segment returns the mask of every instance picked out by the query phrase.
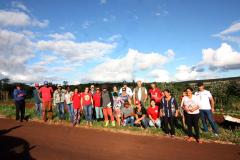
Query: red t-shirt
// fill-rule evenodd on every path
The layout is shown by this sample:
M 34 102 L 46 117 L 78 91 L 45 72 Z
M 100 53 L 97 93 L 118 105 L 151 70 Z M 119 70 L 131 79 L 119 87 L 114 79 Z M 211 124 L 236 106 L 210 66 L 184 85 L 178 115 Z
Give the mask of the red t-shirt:
M 93 95 L 94 107 L 100 107 L 101 105 L 101 93 L 96 93 Z
M 152 108 L 150 105 L 147 110 L 148 115 L 151 115 L 152 119 L 155 120 L 158 118 L 159 118 L 159 110 L 158 112 L 159 107 L 157 106 L 154 107 L 156 108 Z
M 81 104 L 84 106 L 90 105 L 93 103 L 91 102 L 92 94 L 90 93 L 82 93 L 81 97 L 82 96 L 83 103 Z
M 42 101 L 45 102 L 53 100 L 52 99 L 52 95 L 53 91 L 52 87 L 46 87 L 44 86 L 40 88 L 39 92 L 42 96 Z
M 161 99 L 163 95 L 160 89 L 159 88 L 155 88 L 155 90 L 151 89 L 149 91 L 150 96 L 151 94 L 151 99 L 154 99 L 157 103 L 161 102 Z
M 80 104 L 81 100 L 81 94 L 79 93 L 74 93 L 72 97 L 73 105 L 74 109 L 79 109 L 81 106 L 81 102 Z

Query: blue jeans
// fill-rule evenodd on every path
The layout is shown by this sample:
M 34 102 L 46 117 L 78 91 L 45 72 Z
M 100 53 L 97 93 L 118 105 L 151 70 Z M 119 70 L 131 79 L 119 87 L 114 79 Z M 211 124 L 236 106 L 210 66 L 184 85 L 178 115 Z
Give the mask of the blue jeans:
M 73 105 L 71 104 L 67 104 L 69 116 L 72 123 L 73 122 L 74 114 Z
M 38 117 L 41 117 L 42 109 L 42 103 L 35 103 L 35 110 Z
M 161 120 L 159 119 L 158 118 L 155 122 L 155 123 L 151 120 L 149 121 L 149 125 L 150 127 L 154 127 L 154 126 L 158 128 L 161 128 Z
M 206 132 L 208 131 L 207 120 L 207 118 L 212 128 L 214 133 L 218 134 L 218 129 L 216 124 L 213 118 L 213 115 L 211 110 L 200 110 L 200 115 L 202 122 L 205 133 Z
M 96 119 L 103 118 L 103 116 L 102 107 L 95 107 Z
M 145 117 L 146 118 L 142 119 L 141 123 L 144 128 L 146 128 L 150 125 L 148 125 L 149 123 L 149 119 Z
M 129 117 L 123 120 L 123 126 L 125 126 L 129 124 L 131 125 L 129 126 L 134 126 L 134 117 L 132 116 Z
M 92 105 L 88 105 L 83 107 L 84 108 L 84 112 L 85 120 L 89 122 L 93 121 L 92 120 Z
M 57 103 L 56 106 L 58 110 L 58 113 L 59 119 L 63 120 L 64 118 L 64 102 L 59 102 L 61 103 Z

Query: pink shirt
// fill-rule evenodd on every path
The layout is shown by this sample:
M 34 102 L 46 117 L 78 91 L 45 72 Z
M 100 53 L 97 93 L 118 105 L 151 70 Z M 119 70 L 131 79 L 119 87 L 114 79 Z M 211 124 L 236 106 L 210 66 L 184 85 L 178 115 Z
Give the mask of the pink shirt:
M 52 99 L 52 95 L 53 91 L 52 87 L 46 87 L 44 86 L 40 88 L 39 93 L 40 94 L 42 95 L 42 101 L 45 102 L 53 100 Z

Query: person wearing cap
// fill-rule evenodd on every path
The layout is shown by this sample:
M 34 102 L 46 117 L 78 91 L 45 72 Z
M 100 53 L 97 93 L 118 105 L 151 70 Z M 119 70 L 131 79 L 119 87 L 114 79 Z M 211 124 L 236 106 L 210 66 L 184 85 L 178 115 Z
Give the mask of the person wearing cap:
M 121 109 L 123 121 L 122 125 L 125 126 L 129 124 L 130 126 L 134 126 L 134 113 L 133 108 L 128 101 L 125 101 L 124 103 L 124 107 Z
M 146 129 L 148 126 L 148 122 L 147 113 L 145 108 L 141 106 L 141 104 L 138 100 L 135 102 L 136 108 L 134 108 L 135 121 L 134 124 L 139 127 L 142 127 Z
M 92 84 L 90 87 L 90 92 L 93 96 L 95 94 L 96 90 L 95 91 L 95 86 Z
M 119 95 L 123 94 L 122 93 L 122 89 L 125 88 L 126 90 L 126 92 L 131 99 L 133 95 L 132 89 L 127 86 L 127 82 L 125 81 L 123 81 L 123 86 L 119 91 Z
M 92 116 L 93 100 L 92 95 L 89 90 L 89 87 L 86 87 L 84 91 L 81 96 L 82 97 L 81 100 L 81 106 L 83 107 L 85 119 L 87 122 L 87 126 L 93 127 L 92 126 Z
M 217 126 L 214 120 L 213 114 L 215 110 L 214 107 L 215 103 L 211 93 L 207 90 L 205 90 L 205 87 L 203 83 L 201 82 L 200 82 L 196 85 L 198 86 L 198 90 L 199 91 L 195 92 L 195 96 L 196 96 L 198 100 L 198 104 L 200 111 L 200 117 L 202 121 L 204 132 L 208 132 L 207 120 L 208 120 L 210 124 L 215 135 L 217 136 L 219 133 Z
M 109 124 L 109 118 L 110 116 L 111 124 L 112 126 L 116 126 L 115 125 L 114 117 L 112 112 L 113 100 L 111 94 L 107 89 L 107 87 L 108 86 L 104 85 L 102 87 L 103 91 L 102 89 L 102 94 L 101 98 L 103 110 L 105 125 L 103 126 L 107 127 Z
M 60 120 L 64 120 L 65 116 L 64 113 L 65 115 L 64 111 L 64 107 L 65 93 L 66 92 L 64 89 L 63 90 L 61 85 L 57 85 L 57 89 L 54 91 L 53 98 L 53 102 L 54 106 L 58 109 L 58 116 Z
M 126 89 L 127 88 L 122 88 L 122 94 L 119 96 L 123 102 L 124 102 L 128 101 L 131 105 L 131 97 L 127 94 Z
M 53 91 L 52 87 L 49 86 L 47 81 L 44 81 L 44 86 L 42 86 L 39 90 L 39 94 L 41 98 L 42 102 L 42 117 L 43 121 L 47 122 L 47 119 L 52 120 L 52 95 Z
M 35 110 L 38 117 L 41 117 L 42 103 L 41 98 L 39 96 L 39 84 L 37 83 L 35 83 L 35 89 L 33 91 L 33 97 L 35 104 Z
M 96 88 L 96 91 L 94 95 L 93 94 L 93 99 L 95 112 L 96 120 L 99 121 L 101 120 L 99 119 L 103 119 L 103 115 L 101 103 L 101 93 L 100 88 Z
M 164 97 L 161 101 L 160 106 L 160 112 L 163 118 L 164 126 L 164 128 L 166 135 L 170 135 L 171 133 L 171 137 L 174 137 L 175 135 L 175 127 L 174 123 L 176 119 L 178 116 L 178 106 L 177 102 L 174 97 L 171 96 L 170 90 L 166 89 L 164 91 Z M 169 124 L 170 126 L 170 131 L 169 128 Z
M 73 93 L 68 85 L 66 90 L 65 97 L 65 102 L 67 106 L 70 119 L 71 122 L 73 122 L 74 116 L 73 102 L 72 99 Z
M 133 95 L 133 97 L 134 105 L 137 100 L 140 101 L 141 104 L 144 108 L 145 106 L 145 104 L 148 96 L 147 94 L 147 90 L 146 88 L 142 86 L 142 82 L 143 81 L 139 80 L 137 82 L 137 87 L 134 88 Z
M 24 90 L 22 88 L 20 84 L 17 84 L 16 87 L 16 89 L 14 89 L 13 94 L 14 99 L 16 107 L 16 120 L 19 120 L 19 118 L 22 123 L 25 117 L 25 98 L 26 94 Z
M 150 101 L 150 105 L 147 110 L 147 113 L 150 120 L 149 122 L 149 126 L 152 127 L 159 128 L 161 127 L 161 123 L 159 110 L 159 106 L 156 106 L 156 103 L 154 99 L 151 99 Z

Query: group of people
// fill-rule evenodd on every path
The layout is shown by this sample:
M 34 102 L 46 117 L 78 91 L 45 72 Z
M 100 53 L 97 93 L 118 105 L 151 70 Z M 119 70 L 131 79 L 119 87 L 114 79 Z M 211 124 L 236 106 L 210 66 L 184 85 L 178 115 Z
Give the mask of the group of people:
M 80 120 L 81 116 L 84 116 L 88 126 L 92 126 L 94 120 L 99 121 L 104 120 L 104 126 L 134 126 L 144 128 L 153 127 L 158 128 L 162 127 L 167 136 L 175 137 L 175 124 L 177 117 L 182 117 L 183 128 L 187 125 L 188 141 L 196 140 L 199 143 L 201 143 L 199 133 L 199 117 L 201 117 L 204 131 L 208 132 L 207 119 L 209 122 L 215 135 L 219 134 L 217 126 L 213 119 L 214 105 L 214 99 L 209 91 L 205 90 L 203 82 L 198 83 L 198 90 L 194 95 L 191 87 L 186 88 L 181 99 L 181 103 L 179 106 L 176 98 L 171 95 L 171 91 L 167 89 L 163 91 L 160 90 L 155 82 L 151 84 L 151 89 L 148 90 L 143 86 L 141 81 L 139 80 L 136 87 L 132 90 L 124 80 L 123 85 L 119 90 L 115 85 L 110 92 L 107 85 L 102 85 L 101 88 L 92 85 L 89 87 L 85 87 L 84 91 L 80 92 L 76 87 L 73 92 L 68 86 L 65 90 L 61 85 L 57 85 L 55 92 L 46 80 L 41 88 L 36 82 L 33 94 L 37 114 L 42 117 L 43 121 L 52 120 L 53 110 L 53 105 L 58 111 L 58 116 L 60 120 L 64 120 L 66 115 L 65 110 L 65 106 L 67 107 L 68 113 L 73 126 L 80 124 Z M 24 99 L 25 93 L 19 85 L 14 91 L 14 96 L 16 107 L 16 119 L 23 120 L 25 109 L 24 107 L 25 103 Z M 21 118 L 19 115 L 19 111 L 21 111 Z M 192 127 L 194 130 L 195 134 L 193 134 Z M 146 104 L 150 104 L 147 107 Z

